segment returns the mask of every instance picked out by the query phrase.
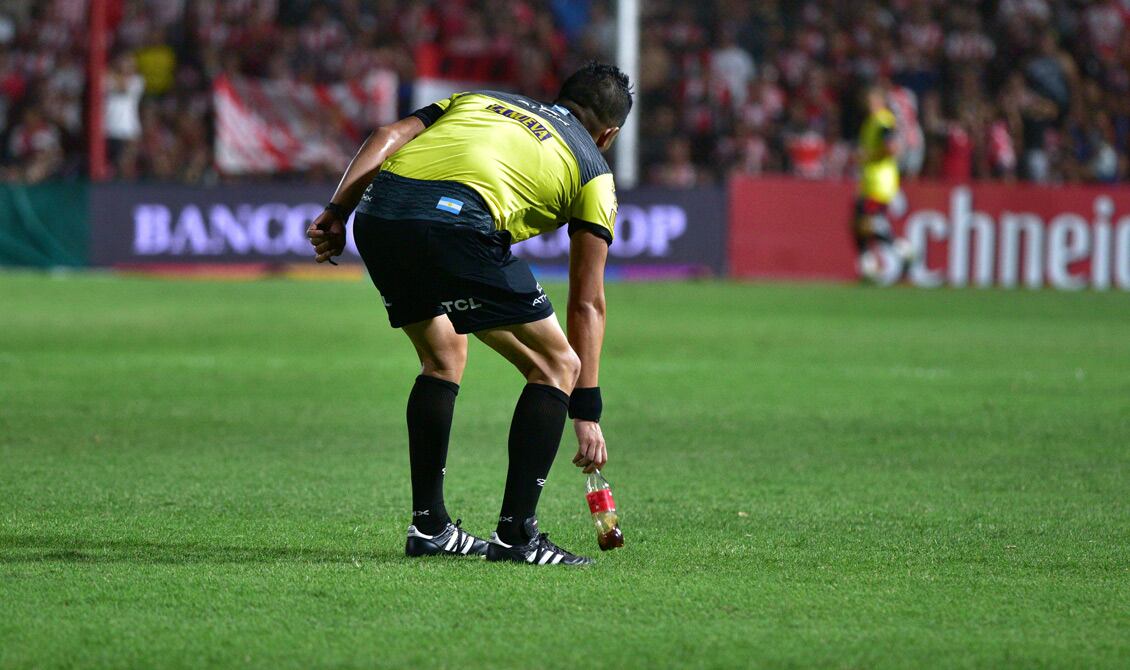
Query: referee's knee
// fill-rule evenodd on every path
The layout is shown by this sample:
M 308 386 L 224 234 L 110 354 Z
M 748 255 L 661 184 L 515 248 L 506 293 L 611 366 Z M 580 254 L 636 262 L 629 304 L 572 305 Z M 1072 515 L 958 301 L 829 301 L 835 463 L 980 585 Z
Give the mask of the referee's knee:
M 575 386 L 581 370 L 581 360 L 571 347 L 555 352 L 530 370 L 526 380 L 532 383 L 540 383 L 550 385 L 560 389 L 570 395 Z
M 459 384 L 466 364 L 467 356 L 466 350 L 455 350 L 430 356 L 421 356 L 421 374 L 442 379 Z

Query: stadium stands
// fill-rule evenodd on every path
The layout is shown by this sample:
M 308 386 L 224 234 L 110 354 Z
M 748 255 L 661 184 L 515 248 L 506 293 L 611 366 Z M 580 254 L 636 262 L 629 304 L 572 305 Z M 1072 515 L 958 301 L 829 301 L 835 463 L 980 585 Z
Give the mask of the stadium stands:
M 809 178 L 848 177 L 854 168 L 853 140 L 860 121 L 857 94 L 869 82 L 888 83 L 908 149 L 904 169 L 909 175 L 954 180 L 973 178 L 1046 182 L 1112 182 L 1126 179 L 1130 144 L 1130 3 L 1123 0 L 874 0 L 862 2 L 717 0 L 701 3 L 648 0 L 644 5 L 639 83 L 643 173 L 651 183 L 680 187 L 719 182 L 732 174 L 786 173 Z M 470 79 L 491 79 L 533 96 L 552 97 L 562 74 L 588 58 L 610 58 L 615 46 L 614 3 L 597 0 L 499 0 L 401 3 L 388 0 L 236 0 L 222 3 L 191 0 L 111 0 L 112 54 L 104 104 L 112 176 L 120 180 L 220 181 L 213 158 L 212 82 L 223 74 L 311 82 L 356 80 L 373 68 L 389 68 L 400 77 L 400 112 L 408 111 L 418 62 L 438 59 Z M 0 150 L 3 178 L 24 181 L 81 176 L 86 169 L 84 120 L 86 0 L 13 0 L 0 7 Z M 341 167 L 328 165 L 302 174 L 322 178 Z

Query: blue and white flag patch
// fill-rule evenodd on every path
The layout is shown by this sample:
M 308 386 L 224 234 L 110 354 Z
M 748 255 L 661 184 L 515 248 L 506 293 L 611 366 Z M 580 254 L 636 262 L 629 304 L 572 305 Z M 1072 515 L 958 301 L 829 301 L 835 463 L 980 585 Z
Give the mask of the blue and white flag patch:
M 462 201 L 447 197 L 441 197 L 436 206 L 437 209 L 454 214 L 459 214 L 464 204 Z

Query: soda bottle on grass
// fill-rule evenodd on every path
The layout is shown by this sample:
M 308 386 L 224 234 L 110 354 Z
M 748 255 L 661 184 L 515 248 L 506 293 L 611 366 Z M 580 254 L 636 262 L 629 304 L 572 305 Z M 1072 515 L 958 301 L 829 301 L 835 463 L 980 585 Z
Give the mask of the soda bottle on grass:
M 597 531 L 598 545 L 602 551 L 606 551 L 623 546 L 623 535 L 618 524 L 618 517 L 609 482 L 602 475 L 598 469 L 588 476 L 586 483 L 586 497 Z

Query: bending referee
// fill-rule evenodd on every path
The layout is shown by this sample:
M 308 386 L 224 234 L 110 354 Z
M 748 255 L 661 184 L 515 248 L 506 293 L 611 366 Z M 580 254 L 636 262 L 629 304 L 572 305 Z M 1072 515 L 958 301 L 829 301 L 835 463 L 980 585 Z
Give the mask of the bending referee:
M 605 324 L 604 271 L 617 209 L 614 181 L 602 154 L 610 147 L 633 104 L 628 78 L 614 66 L 591 63 L 567 79 L 554 103 L 546 104 L 518 95 L 488 91 L 463 92 L 419 110 L 407 118 L 375 131 L 363 144 L 345 172 L 328 206 L 307 230 L 319 263 L 341 254 L 345 245 L 345 222 L 356 207 L 354 240 L 387 310 L 391 326 L 404 330 L 417 351 L 422 369 L 409 395 L 407 410 L 413 506 L 406 547 L 408 556 L 444 554 L 486 555 L 487 560 L 551 564 L 584 564 L 593 562 L 554 545 L 537 527 L 536 506 L 560 443 L 567 414 L 573 419 L 579 447 L 572 462 L 589 472 L 607 462 L 606 446 L 599 423 L 601 408 L 598 373 Z M 497 529 L 487 542 L 454 525 L 444 505 L 443 487 L 451 421 L 467 355 L 467 333 L 472 333 L 518 368 L 527 381 L 515 408 L 509 435 L 509 466 Z M 525 262 L 511 255 L 510 244 L 558 229 L 567 224 L 571 241 L 566 336 L 555 317 L 552 305 Z

